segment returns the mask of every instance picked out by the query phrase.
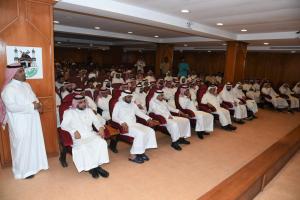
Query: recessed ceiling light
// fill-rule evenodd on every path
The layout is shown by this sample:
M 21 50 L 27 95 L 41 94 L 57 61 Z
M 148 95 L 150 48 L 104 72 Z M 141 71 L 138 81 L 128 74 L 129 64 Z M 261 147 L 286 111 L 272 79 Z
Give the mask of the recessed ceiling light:
M 292 52 L 291 50 L 291 53 L 295 53 L 297 52 L 293 50 Z
M 59 42 L 58 40 L 57 44 L 61 44 L 60 40 Z
M 228 44 L 224 43 L 221 45 L 225 46 Z
M 61 22 L 55 20 L 54 22 L 53 20 L 53 23 L 58 24 Z
M 189 46 L 187 45 L 189 44 L 184 44 L 185 47 Z
M 129 31 L 128 34 L 132 34 L 134 32 Z
M 99 30 L 100 28 L 101 27 L 95 26 L 94 29 Z
M 209 53 L 212 51 L 208 50 Z
M 186 9 L 182 9 L 181 12 L 182 13 L 190 13 L 190 10 Z
M 216 23 L 217 26 L 223 26 L 223 23 Z
M 265 45 L 269 45 L 269 43 L 265 42 L 266 43 L 262 43 Z
M 153 37 L 157 38 L 160 36 L 156 35 Z
M 247 32 L 247 29 L 241 29 L 242 32 Z

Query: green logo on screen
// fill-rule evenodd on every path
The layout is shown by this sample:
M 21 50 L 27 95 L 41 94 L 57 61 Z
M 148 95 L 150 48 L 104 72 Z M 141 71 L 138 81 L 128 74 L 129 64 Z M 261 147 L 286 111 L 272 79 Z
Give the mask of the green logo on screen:
M 25 68 L 25 70 L 26 78 L 30 78 L 34 77 L 37 73 L 38 72 L 38 68 L 36 67 L 28 67 L 30 68 Z

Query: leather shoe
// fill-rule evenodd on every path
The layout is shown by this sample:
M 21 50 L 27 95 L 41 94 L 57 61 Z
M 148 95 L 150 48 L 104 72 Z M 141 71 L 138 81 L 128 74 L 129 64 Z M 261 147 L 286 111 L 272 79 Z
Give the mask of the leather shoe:
M 109 176 L 109 172 L 108 172 L 99 166 L 99 167 L 96 168 L 97 173 L 101 176 L 105 178 L 107 178 Z
M 144 160 L 137 155 L 136 156 L 134 159 L 130 158 L 128 158 L 128 160 L 136 163 L 140 164 L 144 163 Z
M 178 151 L 181 151 L 183 149 L 179 146 L 178 142 L 172 142 L 171 147 Z
M 187 145 L 191 143 L 183 138 L 181 138 L 178 140 L 179 144 L 186 144 Z

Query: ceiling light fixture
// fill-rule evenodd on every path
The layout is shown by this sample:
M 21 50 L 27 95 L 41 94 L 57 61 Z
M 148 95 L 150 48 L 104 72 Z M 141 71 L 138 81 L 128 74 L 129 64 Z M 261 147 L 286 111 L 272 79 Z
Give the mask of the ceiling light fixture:
M 291 53 L 295 53 L 297 52 L 293 50 L 292 52 L 291 50 Z
M 247 32 L 247 29 L 241 29 L 242 32 Z
M 216 23 L 217 26 L 223 26 L 223 23 Z
M 59 42 L 58 40 L 57 44 L 61 44 L 60 40 Z
M 53 20 L 53 23 L 58 24 L 61 22 L 55 20 L 54 22 Z
M 265 42 L 266 43 L 262 43 L 265 45 L 269 45 L 269 43 Z
M 186 9 L 182 9 L 181 12 L 182 13 L 190 13 L 190 10 Z
M 208 53 L 212 52 L 210 51 L 212 50 L 208 50 Z
M 100 28 L 101 27 L 95 26 L 94 29 L 99 30 Z
M 132 34 L 134 32 L 129 31 L 128 34 Z
M 188 45 L 189 44 L 184 44 L 184 47 L 187 47 Z
M 228 44 L 224 43 L 221 45 L 225 46 Z
M 157 38 L 160 36 L 156 35 L 153 37 Z

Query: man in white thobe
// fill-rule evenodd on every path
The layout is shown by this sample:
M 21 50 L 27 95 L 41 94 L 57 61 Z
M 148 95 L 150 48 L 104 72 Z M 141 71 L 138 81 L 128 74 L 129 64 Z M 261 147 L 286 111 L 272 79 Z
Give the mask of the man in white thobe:
M 97 98 L 96 102 L 98 107 L 102 110 L 102 114 L 101 114 L 103 118 L 107 121 L 111 119 L 110 113 L 109 110 L 109 102 L 112 97 L 109 93 L 109 90 L 105 88 L 101 88 L 101 89 Z
M 299 109 L 299 99 L 293 96 L 291 96 L 295 93 L 291 91 L 288 84 L 286 83 L 284 83 L 279 89 L 280 93 L 287 96 L 289 101 L 290 101 L 290 108 L 293 109 Z
M 10 65 L 6 67 L 5 80 L 2 92 L 1 91 L 0 111 L 0 124 L 4 126 L 8 121 L 10 143 L 12 160 L 12 170 L 15 178 L 18 179 L 31 178 L 41 170 L 45 170 L 48 169 L 48 165 L 42 129 L 39 112 L 42 112 L 41 104 L 32 90 L 30 85 L 26 81 L 25 73 L 23 67 L 18 63 Z
M 297 83 L 296 83 L 293 89 L 293 91 L 296 95 L 300 95 L 300 82 L 299 82 Z
M 255 100 L 247 98 L 246 97 L 242 89 L 242 87 L 241 83 L 238 82 L 233 89 L 233 91 L 232 89 L 235 98 L 238 99 L 245 101 L 246 103 L 247 108 L 252 112 L 250 112 L 251 116 L 250 115 L 251 119 L 256 117 L 255 115 L 258 111 L 257 102 L 256 104 Z
M 274 90 L 271 86 L 271 84 L 269 83 L 265 83 L 261 91 L 264 95 L 268 95 L 270 98 L 265 97 L 265 100 L 268 102 L 272 103 L 273 106 L 277 109 L 284 109 L 289 107 L 288 103 L 285 99 L 280 97 Z
M 202 111 L 199 111 L 196 107 L 194 103 L 191 99 L 191 95 L 189 91 L 188 87 L 182 86 L 181 90 L 180 88 L 179 102 L 180 106 L 184 109 L 188 109 L 194 112 L 196 121 L 196 125 L 195 130 L 196 131 L 199 138 L 202 139 L 203 139 L 203 135 L 208 135 L 210 134 L 208 133 L 213 131 L 213 123 L 214 119 L 213 115 Z
M 162 90 L 164 94 L 164 97 L 167 102 L 171 107 L 176 108 L 175 102 L 174 97 L 175 99 L 175 94 L 177 90 L 177 87 L 173 87 L 172 83 L 171 81 L 167 81 L 164 88 Z
M 125 132 L 128 132 L 125 135 L 129 136 L 134 138 L 131 150 L 130 151 L 131 156 L 130 156 L 129 160 L 133 162 L 141 164 L 149 160 L 149 157 L 145 154 L 145 150 L 152 148 L 157 148 L 156 136 L 154 130 L 151 128 L 142 124 L 136 122 L 136 115 L 141 118 L 145 119 L 150 126 L 155 122 L 148 116 L 142 112 L 132 100 L 132 92 L 127 90 L 122 91 L 121 95 L 113 110 L 112 116 L 112 120 L 120 124 Z
M 146 98 L 147 94 L 145 93 L 141 84 L 138 84 L 136 87 L 134 92 L 133 93 L 133 99 L 136 104 L 140 110 L 141 110 L 145 113 L 147 112 L 146 105 Z
M 234 118 L 236 122 L 242 124 L 245 122 L 242 120 L 247 118 L 247 111 L 246 107 L 242 101 L 236 98 L 235 97 L 232 90 L 232 86 L 231 83 L 226 83 L 228 84 L 225 84 L 222 91 L 221 91 L 219 95 L 222 101 L 231 103 L 233 106 L 234 114 Z
M 134 66 L 137 67 L 137 72 L 145 73 L 144 72 L 144 68 L 146 65 L 146 64 L 143 58 L 141 58 L 143 57 L 139 58 Z
M 226 109 L 221 107 L 220 104 L 222 102 L 220 98 L 217 94 L 217 87 L 215 86 L 209 86 L 206 92 L 203 96 L 201 100 L 202 105 L 203 104 L 206 104 L 215 111 L 211 112 L 214 114 L 216 114 L 219 116 L 219 120 L 223 129 L 231 131 L 234 130 L 236 130 L 236 127 L 231 124 L 232 123 L 231 121 L 230 112 Z
M 122 78 L 120 73 L 115 73 L 113 79 L 112 80 L 112 84 L 124 84 L 125 82 L 123 78 Z
M 76 86 L 74 83 L 66 82 L 64 82 L 63 90 L 61 92 L 61 96 L 62 100 L 68 95 L 72 93 Z
M 103 139 L 104 131 L 105 119 L 100 120 L 96 116 L 94 112 L 88 107 L 84 96 L 80 95 L 75 95 L 72 103 L 72 107 L 64 112 L 63 119 L 61 124 L 61 128 L 66 131 L 70 133 L 73 141 L 72 150 L 72 157 L 78 172 L 85 171 L 89 171 L 93 178 L 98 178 L 100 174 L 100 176 L 104 177 L 108 177 L 110 174 L 99 166 L 103 164 L 109 162 L 109 159 L 106 141 Z M 98 133 L 93 130 L 93 125 L 98 131 Z
M 166 119 L 166 124 L 164 125 L 167 129 L 171 136 L 172 141 L 171 146 L 172 147 L 176 150 L 180 151 L 181 149 L 180 145 L 178 144 L 190 144 L 190 142 L 186 140 L 185 139 L 191 136 L 191 128 L 189 119 L 181 117 L 174 116 L 170 113 L 172 112 L 177 113 L 183 116 L 187 116 L 186 115 L 177 109 L 174 108 L 167 104 L 168 103 L 164 100 L 164 96 L 163 91 L 159 90 L 157 90 L 150 101 L 149 108 L 149 113 L 152 112 L 157 115 L 160 115 Z
M 156 82 L 156 80 L 154 76 L 152 71 L 150 70 L 149 70 L 146 77 L 145 78 L 149 83 L 154 82 Z

